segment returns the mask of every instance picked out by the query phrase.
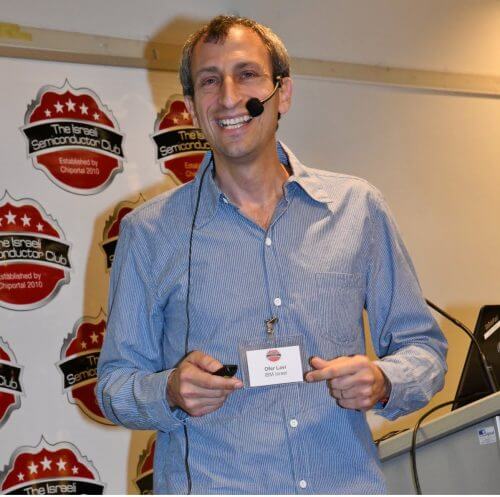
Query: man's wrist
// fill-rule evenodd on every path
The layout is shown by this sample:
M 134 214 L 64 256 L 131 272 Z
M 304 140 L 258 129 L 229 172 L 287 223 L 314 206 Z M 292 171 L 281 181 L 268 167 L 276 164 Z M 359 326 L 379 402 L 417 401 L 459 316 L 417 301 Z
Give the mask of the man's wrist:
M 173 410 L 177 407 L 175 403 L 173 402 L 171 392 L 171 387 L 174 375 L 176 371 L 176 367 L 168 372 L 168 375 L 166 387 L 166 391 L 165 393 L 167 402 L 171 410 Z
M 392 385 L 390 381 L 381 368 L 379 366 L 379 369 L 382 375 L 384 382 L 383 384 L 382 395 L 379 400 L 380 403 L 385 407 L 385 406 L 389 401 L 392 389 Z

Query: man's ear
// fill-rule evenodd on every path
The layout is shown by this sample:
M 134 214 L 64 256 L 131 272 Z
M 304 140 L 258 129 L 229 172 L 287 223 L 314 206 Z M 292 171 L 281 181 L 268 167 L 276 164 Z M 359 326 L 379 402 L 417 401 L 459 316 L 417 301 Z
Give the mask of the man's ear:
M 184 97 L 184 102 L 188 111 L 190 114 L 193 120 L 194 125 L 199 128 L 199 125 L 196 113 L 194 104 L 192 96 L 186 95 Z
M 284 77 L 281 81 L 281 86 L 279 90 L 279 105 L 278 110 L 280 114 L 284 114 L 288 111 L 291 106 L 291 100 L 293 89 L 293 85 L 291 77 Z

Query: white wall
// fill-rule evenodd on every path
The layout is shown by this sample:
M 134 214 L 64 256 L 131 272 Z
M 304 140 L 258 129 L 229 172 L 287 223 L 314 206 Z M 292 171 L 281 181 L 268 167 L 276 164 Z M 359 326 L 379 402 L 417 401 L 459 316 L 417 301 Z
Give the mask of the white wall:
M 295 83 L 295 100 L 291 111 L 281 123 L 281 135 L 306 163 L 322 168 L 345 172 L 366 178 L 382 191 L 392 208 L 419 274 L 424 295 L 473 328 L 480 306 L 500 302 L 500 233 L 497 228 L 500 211 L 498 188 L 500 181 L 500 141 L 497 136 L 500 119 L 500 102 L 496 99 L 462 97 L 298 78 Z M 435 398 L 433 404 L 453 398 L 458 382 L 468 345 L 468 338 L 461 331 L 438 318 L 450 342 L 449 369 L 445 390 Z M 417 418 L 413 414 L 397 422 L 398 427 L 412 426 Z M 376 430 L 377 434 L 394 428 L 396 424 L 385 424 Z M 380 420 L 374 419 L 374 425 L 378 427 Z

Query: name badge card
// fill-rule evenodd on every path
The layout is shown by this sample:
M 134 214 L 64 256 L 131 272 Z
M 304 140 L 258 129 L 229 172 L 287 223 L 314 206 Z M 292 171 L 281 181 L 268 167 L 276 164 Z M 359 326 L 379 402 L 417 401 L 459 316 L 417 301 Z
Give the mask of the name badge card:
M 249 377 L 249 386 L 252 387 L 290 383 L 303 381 L 303 373 L 300 346 L 292 346 L 251 350 L 246 351 Z
M 240 342 L 239 349 L 242 377 L 245 387 L 256 387 L 303 382 L 307 361 L 305 357 L 303 342 L 303 337 L 299 335 L 285 336 L 272 336 L 245 342 Z

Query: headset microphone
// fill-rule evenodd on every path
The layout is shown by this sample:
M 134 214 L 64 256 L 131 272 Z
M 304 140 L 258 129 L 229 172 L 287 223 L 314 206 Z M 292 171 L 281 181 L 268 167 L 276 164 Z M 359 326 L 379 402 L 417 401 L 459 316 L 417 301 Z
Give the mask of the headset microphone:
M 281 87 L 281 76 L 276 77 L 276 83 L 274 88 L 271 94 L 265 98 L 266 99 L 261 100 L 255 97 L 249 99 L 246 104 L 246 107 L 249 113 L 252 118 L 260 116 L 264 110 L 264 104 L 273 97 L 277 90 L 277 89 Z

